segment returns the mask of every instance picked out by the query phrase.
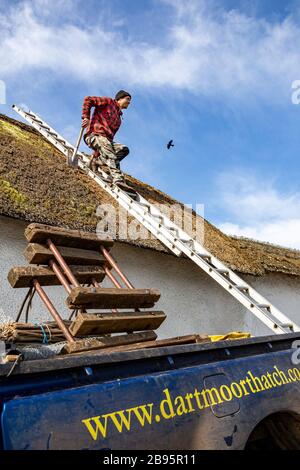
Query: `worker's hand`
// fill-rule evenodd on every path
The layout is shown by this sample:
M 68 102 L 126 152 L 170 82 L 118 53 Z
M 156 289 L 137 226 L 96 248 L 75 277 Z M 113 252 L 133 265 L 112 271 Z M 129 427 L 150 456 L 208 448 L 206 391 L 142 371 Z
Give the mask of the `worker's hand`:
M 85 117 L 82 121 L 82 127 L 84 128 L 88 127 L 90 123 L 90 119 L 86 118 Z

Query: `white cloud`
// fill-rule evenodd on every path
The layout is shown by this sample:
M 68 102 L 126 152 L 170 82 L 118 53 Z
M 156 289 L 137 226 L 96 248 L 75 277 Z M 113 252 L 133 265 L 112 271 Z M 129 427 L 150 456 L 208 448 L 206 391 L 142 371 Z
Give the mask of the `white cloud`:
M 224 173 L 218 177 L 217 184 L 218 192 L 221 196 L 220 198 L 227 211 L 244 223 L 250 223 L 254 221 L 260 221 L 294 218 L 300 216 L 300 193 L 281 194 L 276 188 L 276 181 L 272 181 L 267 175 L 260 177 L 255 175 L 251 170 L 242 172 L 237 170 L 229 173 Z
M 218 228 L 226 234 L 249 238 L 282 246 L 300 250 L 300 217 L 297 219 L 278 220 L 277 222 L 259 224 L 255 226 L 240 225 L 229 223 L 218 224 Z
M 15 5 L 0 17 L 2 29 L 0 51 L 0 74 L 4 77 L 14 76 L 26 70 L 43 69 L 59 75 L 71 76 L 83 81 L 94 82 L 102 80 L 120 80 L 120 72 L 123 82 L 133 85 L 155 87 L 166 85 L 203 94 L 247 99 L 256 95 L 273 100 L 291 97 L 291 82 L 298 78 L 300 28 L 290 16 L 277 24 L 247 16 L 235 10 L 225 11 L 216 7 L 215 3 L 192 0 L 186 3 L 170 0 L 161 0 L 170 6 L 170 16 L 165 28 L 161 33 L 161 42 L 159 46 L 149 38 L 147 42 L 138 42 L 133 37 L 125 38 L 117 27 L 107 30 L 100 21 L 92 28 L 88 25 L 80 26 L 74 21 L 74 13 L 64 15 L 65 21 L 59 25 L 49 20 L 49 16 L 57 14 L 56 8 L 51 9 L 49 0 L 29 0 Z M 58 6 L 70 12 L 70 1 L 59 0 Z M 39 6 L 44 5 L 43 14 L 39 14 Z M 80 14 L 80 5 L 75 2 L 75 6 Z M 117 25 L 120 18 L 115 19 Z
M 300 193 L 295 192 L 289 194 L 281 193 L 276 189 L 274 181 L 267 181 L 250 173 L 236 171 L 230 174 L 224 174 L 219 177 L 217 182 L 218 200 L 216 204 L 226 213 L 226 217 L 230 221 L 223 221 L 217 225 L 224 232 L 231 235 L 242 236 L 293 248 L 300 249 Z

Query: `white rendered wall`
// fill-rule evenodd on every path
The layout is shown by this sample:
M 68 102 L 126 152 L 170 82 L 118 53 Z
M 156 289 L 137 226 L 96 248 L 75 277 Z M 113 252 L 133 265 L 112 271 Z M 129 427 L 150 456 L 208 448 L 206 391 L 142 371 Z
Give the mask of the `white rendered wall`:
M 161 292 L 161 299 L 154 309 L 164 311 L 167 315 L 167 319 L 158 331 L 159 337 L 163 338 L 196 333 L 220 334 L 232 331 L 249 331 L 255 335 L 269 334 L 269 330 L 262 325 L 225 291 L 190 261 L 150 250 L 135 247 L 125 244 L 117 243 L 113 249 L 112 253 L 131 281 L 136 287 L 145 288 L 158 288 Z M 20 266 L 28 264 L 22 254 L 27 245 L 23 235 L 26 223 L 0 216 L 0 258 L 1 262 L 0 283 L 0 309 L 8 316 L 14 319 L 27 289 L 12 289 L 7 280 L 7 274 L 12 266 Z M 300 323 L 300 278 L 276 274 L 269 274 L 263 277 L 243 276 L 245 280 L 251 284 L 296 322 Z M 68 311 L 64 304 L 66 295 L 62 287 L 45 288 L 60 313 L 64 312 L 63 317 L 68 317 Z M 51 320 L 39 298 L 35 298 L 30 320 L 35 322 Z

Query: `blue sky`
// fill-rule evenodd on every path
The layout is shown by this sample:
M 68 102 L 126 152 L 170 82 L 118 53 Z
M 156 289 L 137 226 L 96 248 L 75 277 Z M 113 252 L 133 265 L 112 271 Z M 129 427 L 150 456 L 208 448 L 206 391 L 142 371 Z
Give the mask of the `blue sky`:
M 300 152 L 300 106 L 292 102 L 292 83 L 300 78 L 300 1 L 260 0 L 88 0 L 84 2 L 77 0 L 2 0 L 0 4 L 0 79 L 6 83 L 6 105 L 0 105 L 0 112 L 17 117 L 11 109 L 13 103 L 27 105 L 71 141 L 75 142 L 79 131 L 82 99 L 87 95 L 113 96 L 120 87 L 133 93 L 132 105 L 124 114 L 124 121 L 116 139 L 127 144 L 132 151 L 123 166 L 123 170 L 156 187 L 187 204 L 205 204 L 205 218 L 228 233 L 245 236 L 300 249 L 300 192 L 299 188 Z M 168 152 L 165 145 L 172 137 L 176 146 Z

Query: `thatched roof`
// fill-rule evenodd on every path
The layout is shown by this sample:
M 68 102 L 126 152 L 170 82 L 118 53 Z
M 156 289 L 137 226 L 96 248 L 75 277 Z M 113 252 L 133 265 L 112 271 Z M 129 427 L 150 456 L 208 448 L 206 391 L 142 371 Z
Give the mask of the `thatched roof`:
M 32 222 L 37 222 L 90 231 L 95 231 L 99 219 L 96 215 L 96 209 L 101 204 L 118 205 L 106 192 L 79 170 L 70 169 L 66 164 L 65 157 L 30 126 L 0 114 L 0 214 Z M 204 219 L 204 246 L 234 270 L 259 276 L 267 272 L 280 272 L 300 276 L 300 252 L 254 241 L 227 236 Z M 170 206 L 181 204 L 162 192 L 126 174 L 129 183 L 149 201 Z M 151 239 L 140 239 L 133 241 L 121 240 L 142 247 L 165 252 L 169 252 L 159 241 Z M 194 214 L 193 223 L 197 222 Z

